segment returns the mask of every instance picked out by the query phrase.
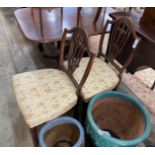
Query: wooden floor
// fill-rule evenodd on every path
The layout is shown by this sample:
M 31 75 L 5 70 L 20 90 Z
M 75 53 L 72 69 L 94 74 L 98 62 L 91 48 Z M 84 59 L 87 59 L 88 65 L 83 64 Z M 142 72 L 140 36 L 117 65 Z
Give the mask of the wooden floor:
M 40 52 L 36 46 L 30 42 L 25 39 L 20 31 L 20 30 L 13 15 L 13 13 L 16 8 L 0 8 L 0 146 L 32 146 L 32 142 L 28 128 L 17 106 L 15 96 L 13 92 L 12 83 L 11 79 L 14 74 L 27 71 L 45 68 L 50 67 L 56 67 L 55 62 L 51 61 L 51 59 L 43 59 Z M 48 48 L 48 45 L 45 47 Z

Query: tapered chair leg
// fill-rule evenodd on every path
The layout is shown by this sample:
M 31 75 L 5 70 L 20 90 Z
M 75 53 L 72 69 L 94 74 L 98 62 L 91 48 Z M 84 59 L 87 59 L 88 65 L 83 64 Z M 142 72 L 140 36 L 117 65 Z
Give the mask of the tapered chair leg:
M 38 137 L 37 131 L 37 127 L 33 127 L 35 128 L 30 129 L 31 135 L 33 141 L 33 145 L 36 147 L 37 147 L 39 146 Z
M 74 118 L 78 120 L 79 120 L 79 110 L 80 104 L 79 106 L 80 102 L 80 99 L 78 99 L 77 103 L 73 110 L 74 110 Z
M 85 124 L 87 112 L 88 103 L 86 102 L 83 103 L 82 116 L 82 122 L 81 120 L 83 127 Z

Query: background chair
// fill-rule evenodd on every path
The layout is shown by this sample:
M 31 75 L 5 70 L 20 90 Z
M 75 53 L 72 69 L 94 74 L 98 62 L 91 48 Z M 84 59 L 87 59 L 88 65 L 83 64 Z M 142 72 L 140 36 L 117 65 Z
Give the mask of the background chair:
M 104 57 L 106 61 L 112 65 L 117 71 L 118 72 L 118 76 L 121 77 L 121 75 L 125 69 L 129 65 L 133 58 L 137 48 L 140 41 L 140 38 L 137 37 L 134 25 L 133 24 L 132 20 L 126 17 L 120 17 L 119 19 L 112 21 L 110 21 L 108 20 L 105 27 L 104 28 L 103 33 L 100 40 L 99 46 L 99 50 L 98 57 Z M 109 36 L 107 52 L 106 54 L 103 53 L 102 48 L 105 34 L 107 33 L 107 29 L 109 25 L 111 25 L 110 36 Z M 117 61 L 118 58 L 119 60 L 119 56 L 124 54 L 125 55 L 126 55 L 125 59 L 120 65 Z M 126 47 L 131 48 L 131 52 L 128 54 L 126 54 Z

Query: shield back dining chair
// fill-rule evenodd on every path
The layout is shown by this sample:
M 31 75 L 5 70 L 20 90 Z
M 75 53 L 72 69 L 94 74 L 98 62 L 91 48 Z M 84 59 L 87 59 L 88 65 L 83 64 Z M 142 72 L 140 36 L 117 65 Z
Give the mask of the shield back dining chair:
M 132 20 L 127 17 L 120 17 L 119 19 L 115 20 L 112 21 L 108 20 L 101 36 L 99 47 L 98 57 L 103 57 L 107 63 L 111 64 L 118 74 L 118 75 L 120 79 L 123 72 L 128 66 L 132 60 L 141 39 L 136 35 L 135 27 L 132 21 Z M 103 47 L 104 37 L 107 31 L 109 25 L 111 25 L 110 35 L 109 37 L 107 50 L 106 54 L 102 52 Z M 117 61 L 120 55 L 121 55 L 124 54 L 125 56 L 125 58 L 121 64 Z M 127 55 L 126 50 L 127 50 L 126 48 L 130 49 L 130 51 Z
M 15 92 L 17 103 L 20 109 L 21 113 L 22 113 L 27 124 L 30 127 L 35 146 L 37 146 L 38 142 L 36 138 L 37 136 L 37 131 L 38 131 L 37 127 L 48 121 L 53 119 L 65 113 L 71 109 L 76 105 L 79 93 L 81 88 L 85 82 L 89 74 L 94 59 L 94 55 L 89 52 L 88 41 L 87 34 L 83 28 L 79 27 L 76 27 L 70 30 L 65 29 L 62 39 L 62 44 L 60 54 L 60 69 L 44 69 L 26 72 L 17 74 L 13 76 L 13 85 Z M 84 52 L 88 52 L 89 56 L 89 60 L 81 81 L 77 83 L 73 75 L 75 71 L 82 59 Z M 70 38 L 66 41 L 70 43 L 68 62 L 68 69 L 64 69 L 62 63 L 64 60 L 63 54 L 64 54 L 65 41 L 68 37 L 68 33 Z
M 110 21 L 108 20 L 103 30 L 100 41 L 99 45 L 99 49 L 98 56 L 96 56 L 88 77 L 85 82 L 81 90 L 81 93 L 82 97 L 85 101 L 89 101 L 93 96 L 103 91 L 110 90 L 114 89 L 118 84 L 120 80 L 121 75 L 124 70 L 129 64 L 131 61 L 133 57 L 137 47 L 140 40 L 136 35 L 135 31 L 134 26 L 130 20 L 130 19 L 123 17 L 119 19 L 114 21 Z M 124 47 L 131 36 L 134 38 L 131 44 L 132 51 L 123 65 L 123 66 L 119 64 L 116 62 L 116 58 L 118 55 L 123 53 Z M 77 82 L 80 80 L 83 74 L 88 63 L 89 58 L 85 57 L 82 57 L 81 61 L 79 64 L 79 66 L 75 71 L 73 75 Z M 102 48 L 105 34 L 108 26 L 111 25 L 111 29 L 110 34 L 108 46 L 108 54 L 106 55 L 102 52 Z M 105 60 L 102 59 L 103 56 Z
M 135 31 L 134 26 L 130 20 L 130 19 L 123 17 L 119 19 L 114 21 L 110 21 L 108 20 L 103 30 L 99 44 L 99 50 L 98 54 L 95 58 L 88 77 L 87 78 L 81 90 L 81 96 L 83 100 L 87 103 L 91 98 L 99 93 L 110 90 L 114 90 L 118 85 L 121 79 L 121 76 L 126 67 L 129 65 L 133 57 L 137 47 L 140 40 L 136 35 Z M 73 75 L 77 82 L 80 80 L 84 72 L 89 60 L 87 57 L 83 57 L 80 63 L 79 62 L 79 66 L 75 71 Z M 127 43 L 131 38 L 133 38 L 131 42 L 130 43 L 132 49 L 131 53 L 127 57 L 124 64 L 123 65 L 119 64 L 116 60 L 117 56 L 123 53 L 124 48 Z M 111 27 L 108 45 L 108 51 L 107 55 L 104 54 L 102 50 L 103 43 L 104 41 L 104 37 L 107 31 L 107 27 L 111 24 Z M 83 120 L 84 122 L 85 112 L 83 112 Z M 83 109 L 84 111 L 87 109 L 87 105 Z M 86 105 L 88 104 L 83 104 Z

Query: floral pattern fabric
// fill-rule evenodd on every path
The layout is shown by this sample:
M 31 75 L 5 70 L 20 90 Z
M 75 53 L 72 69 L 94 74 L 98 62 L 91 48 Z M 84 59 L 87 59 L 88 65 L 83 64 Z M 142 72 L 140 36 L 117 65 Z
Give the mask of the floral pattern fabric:
M 102 60 L 98 58 L 95 58 L 95 60 L 92 66 L 91 70 L 87 79 L 82 88 L 81 93 L 82 96 L 85 101 L 87 101 L 95 95 L 103 91 L 111 90 L 114 88 L 115 88 L 119 81 L 119 79 L 115 71 L 106 63 Z M 79 84 L 82 78 L 87 66 L 89 59 L 88 57 L 84 57 L 80 62 L 79 66 L 75 71 L 73 75 L 75 79 Z M 65 61 L 64 64 L 67 69 L 67 61 Z
M 155 114 L 155 92 L 150 90 L 150 88 L 146 87 L 147 86 L 143 83 L 134 75 L 128 74 L 130 73 L 126 74 L 124 73 L 122 78 L 122 82 L 136 95 L 138 99 L 142 101 L 142 102 L 154 116 Z
M 76 90 L 74 86 L 71 81 L 65 73 L 59 70 L 55 69 L 42 69 L 44 70 L 39 70 L 28 72 L 17 74 L 13 76 L 13 83 L 17 100 L 19 106 L 29 127 L 31 127 L 31 128 L 48 121 L 57 117 L 63 114 L 69 110 L 76 104 L 77 100 Z
M 136 72 L 135 74 L 136 78 L 137 78 L 142 82 L 148 87 L 151 88 L 155 80 L 155 70 L 154 70 L 151 68 L 146 68 L 148 69 L 144 69 Z
M 90 41 L 90 46 L 92 53 L 95 53 L 93 54 L 98 55 L 99 48 L 99 44 L 101 36 L 102 35 L 93 35 L 95 36 L 91 36 L 89 37 Z M 105 55 L 107 49 L 109 37 L 109 34 L 105 34 L 103 45 L 102 50 Z

